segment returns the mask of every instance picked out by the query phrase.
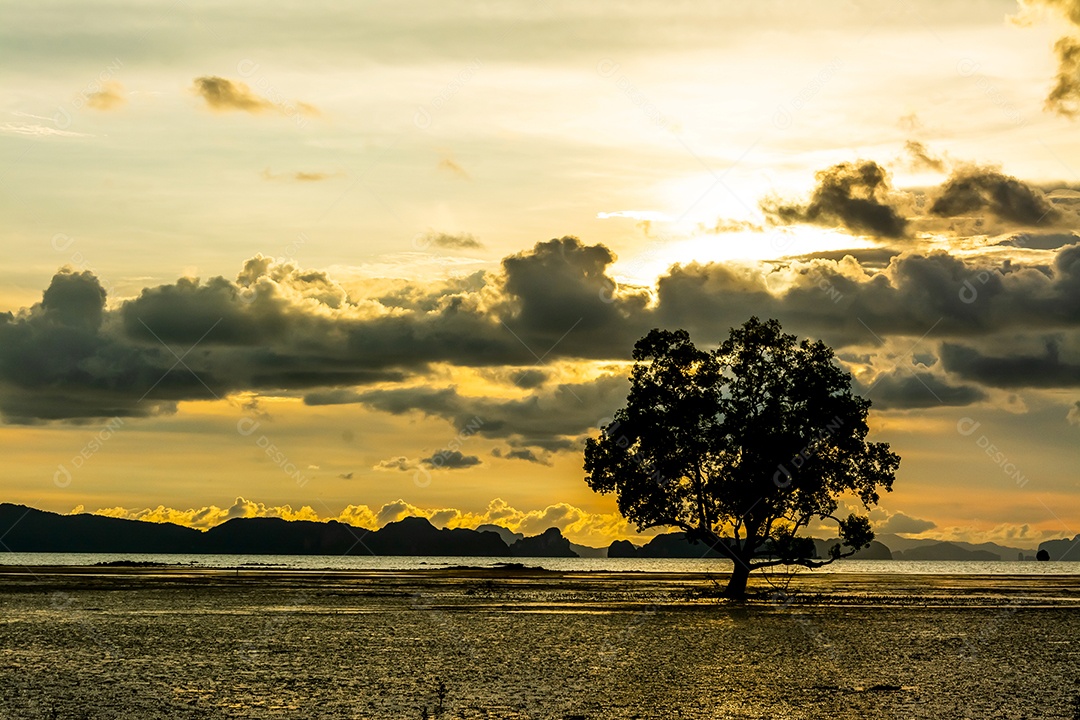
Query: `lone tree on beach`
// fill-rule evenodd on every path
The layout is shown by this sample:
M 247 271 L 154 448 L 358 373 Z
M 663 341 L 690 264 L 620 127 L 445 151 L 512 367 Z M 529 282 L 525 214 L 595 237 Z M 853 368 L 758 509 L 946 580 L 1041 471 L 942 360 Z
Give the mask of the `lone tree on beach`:
M 585 450 L 586 483 L 598 493 L 616 493 L 619 511 L 641 530 L 669 525 L 686 531 L 688 538 L 703 541 L 733 561 L 734 568 L 724 594 L 742 599 L 751 570 L 781 565 L 820 567 L 868 546 L 873 537 L 868 518 L 851 513 L 847 518 L 835 518 L 840 496 L 853 495 L 868 509 L 879 501 L 879 489 L 890 491 L 900 459 L 885 443 L 866 442 L 869 401 L 852 393 L 850 376 L 835 362 L 833 350 L 820 341 L 812 342 L 783 333 L 778 321 L 753 317 L 712 352 L 696 348 L 685 330 L 653 330 L 636 344 L 628 400 L 596 439 L 588 439 Z M 816 559 L 812 539 L 798 536 L 809 524 L 826 520 L 837 522 L 840 540 L 826 558 Z

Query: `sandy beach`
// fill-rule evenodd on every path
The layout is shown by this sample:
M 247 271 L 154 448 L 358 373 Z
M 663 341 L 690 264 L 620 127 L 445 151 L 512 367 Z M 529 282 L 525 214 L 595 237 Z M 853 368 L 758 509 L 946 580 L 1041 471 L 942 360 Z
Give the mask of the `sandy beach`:
M 270 569 L 210 570 L 181 567 L 0 567 L 0 718 L 421 718 L 423 713 L 444 718 L 835 718 L 1080 718 L 1080 577 L 798 575 L 785 593 L 757 580 L 758 598 L 742 607 L 718 602 L 702 592 L 714 588 L 708 576 L 653 573 L 562 573 L 529 570 L 449 569 L 403 572 L 277 571 Z M 437 688 L 446 685 L 440 712 Z

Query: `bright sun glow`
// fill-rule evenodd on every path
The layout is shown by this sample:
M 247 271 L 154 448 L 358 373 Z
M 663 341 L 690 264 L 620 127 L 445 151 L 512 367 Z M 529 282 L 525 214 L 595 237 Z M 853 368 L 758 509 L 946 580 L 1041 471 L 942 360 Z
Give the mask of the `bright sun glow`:
M 611 269 L 612 275 L 620 282 L 636 285 L 651 285 L 674 264 L 726 262 L 743 262 L 750 263 L 821 252 L 861 249 L 876 247 L 872 241 L 851 236 L 837 231 L 809 226 L 770 228 L 762 232 L 748 231 L 697 235 L 683 239 L 664 240 L 663 236 L 653 238 L 637 253 L 629 252 L 622 254 Z

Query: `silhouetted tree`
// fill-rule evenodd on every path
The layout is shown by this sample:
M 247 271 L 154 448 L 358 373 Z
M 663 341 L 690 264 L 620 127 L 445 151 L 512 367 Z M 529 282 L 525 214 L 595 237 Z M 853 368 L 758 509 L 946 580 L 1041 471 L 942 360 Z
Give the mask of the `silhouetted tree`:
M 873 538 L 868 519 L 851 513 L 847 518 L 834 517 L 840 496 L 853 495 L 867 508 L 879 502 L 879 488 L 890 491 L 900 459 L 885 443 L 866 442 L 869 401 L 852 393 L 850 376 L 836 363 L 831 347 L 783 333 L 778 321 L 752 318 L 712 352 L 696 348 L 685 330 L 653 330 L 636 344 L 628 399 L 597 439 L 588 439 L 585 450 L 586 483 L 598 493 L 616 493 L 619 511 L 642 530 L 666 525 L 683 529 L 690 539 L 705 541 L 735 562 L 725 593 L 731 598 L 743 598 L 750 571 L 783 564 L 819 567 L 867 547 Z M 840 540 L 824 559 L 814 559 L 813 540 L 797 535 L 812 522 L 826 519 L 838 523 Z

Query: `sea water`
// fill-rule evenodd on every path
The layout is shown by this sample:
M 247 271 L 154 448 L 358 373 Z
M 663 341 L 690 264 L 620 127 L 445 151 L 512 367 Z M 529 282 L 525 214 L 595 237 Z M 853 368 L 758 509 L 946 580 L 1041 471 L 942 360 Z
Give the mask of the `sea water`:
M 733 565 L 729 560 L 709 558 L 564 558 L 518 557 L 282 555 L 83 553 L 52 553 L 0 552 L 0 565 L 47 566 L 87 566 L 125 561 L 210 568 L 238 568 L 296 570 L 326 570 L 377 571 L 443 569 L 454 567 L 489 567 L 508 562 L 518 562 L 526 566 L 564 572 L 728 573 Z M 854 560 L 846 559 L 813 571 L 825 573 L 964 575 L 1080 575 L 1080 562 L 992 561 L 950 561 Z

